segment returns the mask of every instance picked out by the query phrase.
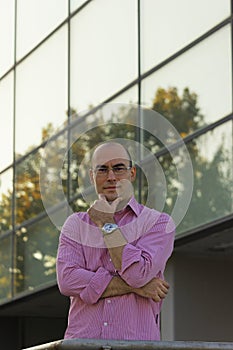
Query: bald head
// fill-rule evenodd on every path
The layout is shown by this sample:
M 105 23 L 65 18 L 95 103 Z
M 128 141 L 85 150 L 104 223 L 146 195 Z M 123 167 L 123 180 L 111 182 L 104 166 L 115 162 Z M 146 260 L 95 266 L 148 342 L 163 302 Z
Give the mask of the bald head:
M 129 164 L 131 167 L 132 163 L 131 157 L 128 151 L 129 150 L 126 150 L 124 146 L 119 143 L 115 142 L 106 142 L 96 147 L 93 154 L 92 159 L 92 166 L 96 166 L 96 160 L 98 159 L 98 165 L 102 164 L 99 164 L 99 160 L 101 159 L 101 163 L 104 164 L 109 161 L 120 158 L 124 159 L 129 161 Z

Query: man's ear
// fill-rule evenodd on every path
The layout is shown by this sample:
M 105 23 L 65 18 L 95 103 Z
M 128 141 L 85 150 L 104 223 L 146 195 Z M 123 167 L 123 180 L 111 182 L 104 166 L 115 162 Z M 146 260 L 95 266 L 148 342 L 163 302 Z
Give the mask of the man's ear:
M 136 176 L 136 167 L 134 166 L 132 166 L 131 170 L 130 168 L 131 174 L 131 181 L 133 182 L 135 180 Z
M 94 182 L 94 173 L 92 169 L 89 170 L 89 175 L 91 183 L 93 184 Z

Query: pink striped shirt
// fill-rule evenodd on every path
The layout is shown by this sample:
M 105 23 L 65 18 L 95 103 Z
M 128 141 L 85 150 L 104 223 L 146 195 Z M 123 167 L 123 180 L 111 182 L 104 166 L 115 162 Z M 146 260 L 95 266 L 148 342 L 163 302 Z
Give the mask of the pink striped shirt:
M 135 288 L 139 288 L 147 283 L 155 276 L 162 277 L 167 260 L 172 253 L 175 229 L 174 223 L 169 215 L 146 207 L 136 202 L 135 198 L 131 198 L 126 208 L 115 214 L 114 218 L 128 242 L 123 251 L 122 260 L 122 267 L 120 271 L 116 271 L 112 262 L 108 251 L 104 244 L 101 231 L 92 223 L 87 213 L 82 212 L 74 213 L 66 220 L 61 232 L 57 259 L 57 271 L 58 285 L 61 293 L 70 297 L 70 306 L 67 329 L 64 338 L 85 338 L 131 340 L 160 340 L 159 316 L 162 302 L 156 303 L 151 299 L 142 297 L 134 293 L 105 298 L 100 298 L 114 275 L 118 275 L 129 285 Z

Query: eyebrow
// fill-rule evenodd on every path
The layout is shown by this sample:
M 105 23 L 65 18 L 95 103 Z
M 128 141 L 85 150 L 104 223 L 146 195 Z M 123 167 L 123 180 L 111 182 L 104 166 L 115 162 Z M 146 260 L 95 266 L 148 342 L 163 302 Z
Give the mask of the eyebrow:
M 123 163 L 119 163 L 115 164 L 112 168 L 118 167 L 121 166 L 125 166 L 123 167 L 127 166 Z M 105 165 L 97 165 L 96 168 L 101 168 L 99 167 L 104 168 L 110 168 Z

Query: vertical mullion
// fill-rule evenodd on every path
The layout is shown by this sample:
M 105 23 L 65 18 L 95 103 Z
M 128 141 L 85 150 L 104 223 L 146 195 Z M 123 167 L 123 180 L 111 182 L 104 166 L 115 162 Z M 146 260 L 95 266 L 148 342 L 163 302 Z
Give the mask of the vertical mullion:
M 232 68 L 231 76 L 232 80 L 231 84 L 232 88 L 232 107 L 231 105 L 232 111 L 231 111 L 233 115 L 233 0 L 231 0 L 231 32 L 231 70 Z M 231 150 L 233 156 L 233 118 L 231 122 L 232 126 L 232 148 Z M 233 198 L 232 200 L 232 205 L 231 207 L 233 213 Z
M 68 0 L 68 39 L 67 56 L 68 54 L 67 62 L 68 66 L 67 73 L 67 86 L 68 92 L 67 90 L 68 98 L 68 106 L 67 110 L 68 118 L 68 126 L 72 122 L 71 118 L 72 118 L 71 114 L 71 112 L 72 114 L 70 102 L 71 104 L 70 97 L 70 68 L 71 58 L 70 56 L 71 52 L 70 43 L 71 35 L 70 31 L 71 27 L 70 22 L 71 22 L 70 7 L 70 1 L 72 0 Z M 68 150 L 67 154 L 68 156 L 67 177 L 67 202 L 70 203 L 71 193 L 71 179 L 70 168 L 72 156 L 72 153 L 70 149 L 71 145 L 71 139 L 72 139 L 71 135 L 72 131 L 70 127 L 67 130 L 67 144 Z M 67 216 L 70 214 L 69 205 L 67 208 Z
M 137 61 L 138 67 L 138 112 L 137 119 L 138 117 L 137 123 L 138 127 L 136 132 L 136 136 L 138 144 L 138 150 L 137 155 L 140 166 L 141 159 L 141 143 L 142 139 L 141 130 L 142 125 L 141 114 L 141 41 L 140 14 L 140 0 L 138 0 L 137 3 L 137 30 L 138 50 L 138 63 Z M 141 204 L 142 196 L 142 172 L 140 167 L 139 165 L 138 170 L 138 200 Z
M 15 0 L 14 7 L 14 17 L 15 15 L 14 22 L 14 63 L 13 86 L 13 175 L 12 182 L 13 180 L 12 202 L 12 254 L 11 261 L 12 265 L 11 288 L 11 294 L 13 298 L 15 294 L 14 283 L 15 285 L 15 275 L 14 271 L 16 271 L 16 254 L 17 256 L 16 247 L 16 191 L 15 187 L 16 177 L 16 125 L 16 58 L 17 36 L 17 0 Z
M 141 28 L 140 24 L 141 18 L 140 20 L 141 15 L 140 8 L 140 0 L 138 0 L 137 5 L 138 6 L 137 11 L 137 26 L 138 32 L 137 30 L 138 40 L 138 104 L 141 105 Z
M 231 73 L 232 81 L 231 85 L 232 87 L 232 114 L 233 112 L 233 0 L 231 0 L 231 9 L 230 7 L 231 15 L 230 13 L 231 17 L 231 67 L 232 71 Z

